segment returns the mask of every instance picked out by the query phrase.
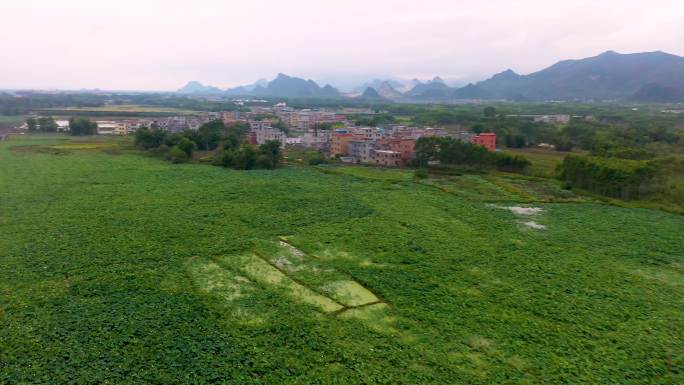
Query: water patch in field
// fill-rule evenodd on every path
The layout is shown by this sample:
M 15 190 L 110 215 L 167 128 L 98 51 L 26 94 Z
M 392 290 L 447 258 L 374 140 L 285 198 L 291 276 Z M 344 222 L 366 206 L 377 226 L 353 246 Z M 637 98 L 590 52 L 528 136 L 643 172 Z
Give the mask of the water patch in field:
M 540 214 L 543 210 L 542 208 L 534 207 L 512 206 L 487 205 L 487 207 L 490 207 L 507 210 L 518 216 L 534 216 Z M 518 223 L 520 223 L 526 227 L 530 229 L 539 230 L 543 230 L 547 227 L 534 221 L 522 221 Z
M 534 215 L 539 214 L 542 210 L 541 208 L 531 207 L 510 206 L 512 207 L 505 207 L 512 212 L 517 215 Z
M 547 227 L 543 225 L 533 221 L 528 221 L 526 222 L 522 222 L 522 224 L 531 229 L 539 230 L 543 230 Z
M 321 287 L 321 290 L 337 301 L 347 306 L 358 306 L 379 301 L 379 299 L 370 291 L 355 281 L 348 281 L 340 281 L 332 282 Z

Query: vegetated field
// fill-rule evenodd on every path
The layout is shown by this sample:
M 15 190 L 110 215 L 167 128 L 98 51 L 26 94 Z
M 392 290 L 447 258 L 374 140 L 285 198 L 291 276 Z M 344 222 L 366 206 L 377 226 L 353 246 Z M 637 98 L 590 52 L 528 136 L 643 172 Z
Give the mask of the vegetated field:
M 25 121 L 26 117 L 27 116 L 21 115 L 14 115 L 8 116 L 4 115 L 0 115 L 0 129 L 5 128 L 9 128 L 20 125 Z
M 115 142 L 120 151 L 78 147 L 87 141 L 110 142 L 102 138 L 86 138 L 72 146 L 57 136 L 28 136 L 0 143 L 0 383 L 169 384 L 192 383 L 269 384 L 543 384 L 564 383 L 611 384 L 681 383 L 684 379 L 684 236 L 684 217 L 653 210 L 623 208 L 592 203 L 538 203 L 532 198 L 562 193 L 534 178 L 517 180 L 503 174 L 454 176 L 447 179 L 382 178 L 372 171 L 322 172 L 320 168 L 291 166 L 273 171 L 238 171 L 195 164 L 175 165 L 122 148 L 125 143 Z
M 533 175 L 538 176 L 549 177 L 553 176 L 557 165 L 561 163 L 565 157 L 570 153 L 544 149 L 529 148 L 523 149 L 507 148 L 505 151 L 510 153 L 522 155 L 532 162 L 529 172 Z
M 131 105 L 113 105 L 106 105 L 98 107 L 78 107 L 56 108 L 53 110 L 67 111 L 101 112 L 114 112 L 118 113 L 123 112 L 158 112 L 181 113 L 191 113 L 195 111 L 172 108 L 153 106 Z M 46 108 L 41 111 L 48 111 L 54 109 Z
M 129 118 L 142 117 L 153 117 L 173 115 L 191 115 L 197 112 L 192 110 L 152 106 L 130 105 L 106 105 L 99 107 L 79 107 L 57 108 L 49 108 L 37 109 L 36 112 L 42 115 L 48 115 L 66 117 L 78 115 L 95 117 L 99 119 Z

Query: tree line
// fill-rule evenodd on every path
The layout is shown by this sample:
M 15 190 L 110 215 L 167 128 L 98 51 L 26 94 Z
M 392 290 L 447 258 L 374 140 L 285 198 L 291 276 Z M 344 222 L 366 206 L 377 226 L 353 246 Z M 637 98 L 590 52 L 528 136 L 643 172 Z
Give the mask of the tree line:
M 632 160 L 615 158 L 607 158 L 591 156 L 567 155 L 558 168 L 558 177 L 566 183 L 568 187 L 578 187 L 606 196 L 627 200 L 648 198 L 658 192 L 664 180 L 661 171 L 661 161 Z
M 532 163 L 523 156 L 496 152 L 491 152 L 482 146 L 463 141 L 455 138 L 447 137 L 422 137 L 417 140 L 415 149 L 416 153 L 416 161 L 420 167 L 424 167 L 429 165 L 433 162 L 438 162 L 442 165 L 454 165 L 471 166 L 479 168 L 494 168 L 507 171 L 522 172 Z
M 50 133 L 58 131 L 59 127 L 54 118 L 50 116 L 35 118 L 31 117 L 26 120 L 27 128 L 29 132 L 39 132 Z M 71 118 L 69 121 L 69 133 L 74 136 L 91 135 L 97 134 L 97 123 L 91 121 L 85 118 Z
M 150 150 L 155 154 L 161 156 L 174 163 L 184 163 L 192 160 L 195 151 L 209 151 L 214 152 L 212 163 L 219 166 L 245 170 L 258 168 L 267 169 L 275 169 L 282 163 L 282 154 L 281 143 L 277 141 L 267 141 L 259 146 L 251 145 L 247 139 L 248 126 L 243 124 L 234 124 L 226 125 L 220 119 L 201 125 L 198 130 L 187 130 L 177 133 L 171 133 L 158 127 L 142 127 L 135 132 L 135 145 L 143 149 Z

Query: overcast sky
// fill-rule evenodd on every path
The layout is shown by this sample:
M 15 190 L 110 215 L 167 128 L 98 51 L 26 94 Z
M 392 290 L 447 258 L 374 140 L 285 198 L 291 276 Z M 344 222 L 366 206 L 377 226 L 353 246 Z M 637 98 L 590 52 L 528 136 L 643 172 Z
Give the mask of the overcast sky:
M 264 78 L 272 79 L 278 72 L 319 80 L 342 82 L 380 76 L 431 78 L 436 75 L 451 79 L 480 79 L 509 68 L 523 74 L 533 72 L 563 59 L 593 56 L 607 50 L 615 50 L 622 53 L 660 50 L 684 56 L 684 0 L 678 0 L 368 0 L 245 0 L 241 1 L 185 0 L 0 0 L 0 88 L 85 88 L 159 90 L 173 90 L 191 79 L 221 87 L 235 86 Z

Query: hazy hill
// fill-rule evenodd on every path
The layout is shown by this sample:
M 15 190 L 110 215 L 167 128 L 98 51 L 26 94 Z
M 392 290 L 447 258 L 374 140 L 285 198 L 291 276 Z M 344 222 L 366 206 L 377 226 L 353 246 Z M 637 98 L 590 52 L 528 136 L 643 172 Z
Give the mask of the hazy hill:
M 255 95 L 264 96 L 293 97 L 340 97 L 339 91 L 330 85 L 326 85 L 322 87 L 312 80 L 307 80 L 300 78 L 290 76 L 280 73 L 275 79 L 271 81 L 264 87 L 257 87 L 254 91 Z
M 641 88 L 633 95 L 631 99 L 638 102 L 645 102 L 666 103 L 679 102 L 684 101 L 684 88 L 677 88 L 665 86 L 655 83 L 650 83 Z
M 360 97 L 360 98 L 365 99 L 371 99 L 378 100 L 382 99 L 382 97 L 378 92 L 377 90 L 372 87 L 367 87 L 363 93 Z
M 443 82 L 441 78 L 437 77 L 428 83 L 418 83 L 409 91 L 404 96 L 410 99 L 436 99 L 449 98 L 453 90 Z
M 400 98 L 403 94 L 397 90 L 390 82 L 382 82 L 376 90 L 383 98 L 394 99 Z
M 176 92 L 187 94 L 218 94 L 222 92 L 222 90 L 216 87 L 206 86 L 199 82 L 195 81 L 190 81 L 183 87 Z
M 372 87 L 376 90 L 380 90 L 384 85 L 388 85 L 396 90 L 404 87 L 404 84 L 399 81 L 395 80 L 390 80 L 374 79 L 374 80 L 364 83 L 356 87 L 352 91 L 352 93 L 362 94 L 368 87 Z
M 620 54 L 613 51 L 609 51 L 600 55 L 584 59 L 561 61 L 543 70 L 527 75 L 519 75 L 510 70 L 498 74 L 489 79 L 466 88 L 454 90 L 451 96 L 459 98 L 493 98 L 526 100 L 551 100 L 594 99 L 598 100 L 617 99 L 627 99 L 647 85 L 652 84 L 679 89 L 684 88 L 684 58 L 661 52 L 653 52 L 630 54 Z
M 403 99 L 407 101 L 437 101 L 459 99 L 555 100 L 632 100 L 644 102 L 671 102 L 684 101 L 684 57 L 661 52 L 652 52 L 629 54 L 620 54 L 613 51 L 608 51 L 597 56 L 583 59 L 561 61 L 543 70 L 526 75 L 520 75 L 509 69 L 493 76 L 489 79 L 459 88 L 449 87 L 439 76 L 428 82 L 421 82 L 415 79 L 408 84 L 397 81 L 376 79 L 355 90 L 357 96 L 371 88 L 384 99 Z M 207 86 L 195 81 L 190 82 L 177 92 L 184 94 L 227 95 L 244 95 L 286 97 L 341 97 L 340 91 L 330 85 L 320 86 L 314 81 L 285 75 L 281 73 L 272 81 L 261 80 L 253 84 L 223 91 L 215 87 Z
M 337 97 L 341 96 L 338 90 L 330 85 L 320 87 L 316 82 L 286 75 L 281 73 L 273 80 L 269 82 L 262 79 L 250 85 L 241 86 L 225 90 L 225 91 L 215 87 L 207 86 L 195 81 L 191 81 L 185 86 L 177 91 L 184 94 L 207 95 L 213 95 L 218 94 L 238 96 L 238 95 L 251 96 L 302 97 Z

